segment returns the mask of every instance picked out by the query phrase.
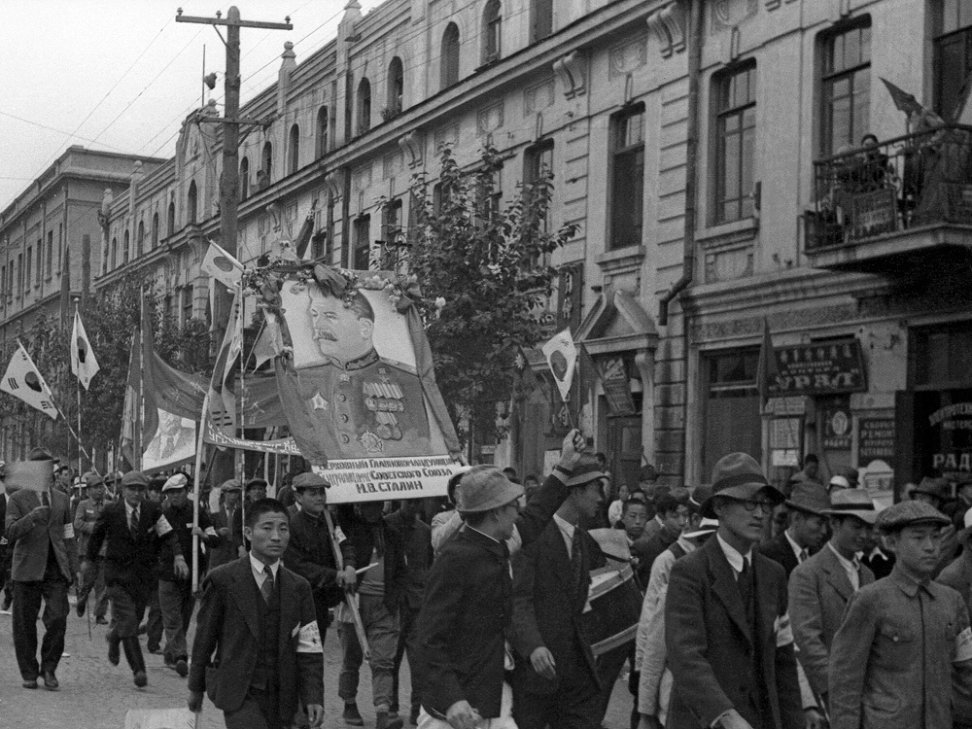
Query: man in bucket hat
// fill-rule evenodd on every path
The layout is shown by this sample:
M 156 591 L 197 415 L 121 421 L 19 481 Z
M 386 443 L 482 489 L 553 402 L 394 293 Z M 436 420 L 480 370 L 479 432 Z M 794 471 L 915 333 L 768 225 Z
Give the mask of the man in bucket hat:
M 831 507 L 823 512 L 830 517 L 832 536 L 826 546 L 792 572 L 789 589 L 789 607 L 800 661 L 814 694 L 826 705 L 828 686 L 830 649 L 835 635 L 841 624 L 848 601 L 855 592 L 874 581 L 874 574 L 859 562 L 857 555 L 867 546 L 877 515 L 872 499 L 865 489 L 845 489 L 831 493 Z
M 760 545 L 759 550 L 764 554 L 783 566 L 788 579 L 797 565 L 805 561 L 821 547 L 826 537 L 827 519 L 824 512 L 830 507 L 830 501 L 826 492 L 817 485 L 806 482 L 800 482 L 795 485 L 785 504 L 789 513 L 787 529 L 776 537 Z
M 773 509 L 784 496 L 769 483 L 755 459 L 745 453 L 732 453 L 720 459 L 713 470 L 712 494 L 702 505 L 702 515 L 720 520 L 718 530 L 701 548 L 677 561 L 672 568 L 665 609 L 667 652 L 673 683 L 667 726 L 672 729 L 720 726 L 729 729 L 789 729 L 805 725 L 788 611 L 784 568 L 753 548 L 762 536 Z
M 518 502 L 524 488 L 511 482 L 495 467 L 475 467 L 464 475 L 457 492 L 457 510 L 465 519 L 465 526 L 443 546 L 430 571 L 425 596 L 418 620 L 420 655 L 425 688 L 418 725 L 419 729 L 503 729 L 515 726 L 511 715 L 512 690 L 503 677 L 514 665 L 506 660 L 505 631 L 510 627 L 513 611 L 512 582 L 509 555 L 538 538 L 569 494 L 568 484 L 585 443 L 579 431 L 573 429 L 564 440 L 560 461 L 520 514 Z
M 972 662 L 972 636 L 967 609 L 961 596 L 954 590 L 930 580 L 940 560 L 941 529 L 951 521 L 932 506 L 919 500 L 897 503 L 881 512 L 876 522 L 897 558 L 890 576 L 861 588 L 851 599 L 831 647 L 829 684 L 831 729 L 856 729 L 879 726 L 883 729 L 937 729 L 953 727 L 953 680 L 967 693 Z

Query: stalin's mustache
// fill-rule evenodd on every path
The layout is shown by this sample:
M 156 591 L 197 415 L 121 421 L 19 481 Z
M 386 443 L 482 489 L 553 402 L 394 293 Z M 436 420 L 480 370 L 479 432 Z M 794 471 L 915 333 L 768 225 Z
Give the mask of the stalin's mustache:
M 313 340 L 316 341 L 324 340 L 334 342 L 338 342 L 337 337 L 328 331 L 320 329 L 315 329 L 314 332 Z

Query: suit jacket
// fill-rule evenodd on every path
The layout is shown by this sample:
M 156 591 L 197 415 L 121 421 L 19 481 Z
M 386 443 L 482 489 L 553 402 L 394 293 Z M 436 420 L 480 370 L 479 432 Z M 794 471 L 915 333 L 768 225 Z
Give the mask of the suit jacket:
M 414 611 L 420 610 L 425 590 L 428 570 L 432 562 L 433 556 L 430 527 L 416 517 L 410 522 L 405 520 L 398 510 L 385 517 L 386 522 L 401 534 L 406 558 L 407 572 L 406 590 L 403 599 L 403 605 Z
M 425 598 L 418 617 L 418 658 L 425 684 L 422 705 L 432 715 L 441 719 L 456 701 L 467 700 L 485 718 L 499 718 L 504 677 L 504 641 L 512 620 L 513 604 L 508 545 L 494 540 L 465 525 L 443 544 L 429 572 Z M 537 538 L 568 495 L 568 489 L 557 476 L 551 475 L 533 494 L 516 521 L 516 531 L 524 547 Z
M 355 513 L 351 505 L 342 505 L 337 509 L 338 523 L 350 543 L 355 567 L 364 567 L 368 565 L 375 548 L 375 530 L 379 530 L 383 533 L 385 546 L 384 563 L 384 603 L 391 614 L 397 614 L 401 599 L 407 587 L 407 569 L 404 547 L 401 534 L 383 519 L 374 524 L 367 523 Z M 358 585 L 364 580 L 365 574 L 363 571 L 358 577 Z
M 257 601 L 263 599 L 253 575 L 250 557 L 246 556 L 211 571 L 204 582 L 188 680 L 189 691 L 206 692 L 216 707 L 224 711 L 234 711 L 241 706 L 251 684 L 261 645 L 262 631 Z M 307 581 L 281 565 L 277 573 L 280 595 L 280 620 L 278 664 L 279 714 L 282 724 L 288 724 L 296 712 L 298 703 L 323 705 L 323 654 L 310 585 Z
M 161 505 L 146 499 L 139 505 L 139 523 L 136 538 L 129 527 L 125 501 L 122 499 L 107 506 L 100 514 L 88 542 L 87 559 L 94 561 L 105 543 L 105 580 L 107 584 L 137 585 L 151 582 L 156 576 L 155 567 L 164 541 L 172 556 L 183 555 L 176 533 L 171 528 L 166 534 L 160 534 L 157 525 L 163 517 Z
M 694 729 L 710 726 L 715 719 L 730 709 L 736 709 L 752 724 L 757 725 L 746 707 L 749 694 L 754 690 L 755 670 L 745 670 L 760 660 L 771 713 L 763 727 L 767 729 L 802 729 L 804 721 L 792 636 L 787 620 L 787 594 L 785 573 L 779 565 L 755 550 L 751 554 L 760 636 L 755 644 L 734 573 L 717 539 L 713 536 L 698 550 L 673 563 L 665 608 L 667 654 L 674 680 L 667 729 Z
M 513 627 L 512 642 L 515 652 L 514 683 L 530 693 L 549 694 L 560 689 L 598 682 L 593 653 L 581 623 L 581 616 L 587 601 L 590 583 L 590 570 L 604 565 L 605 560 L 597 544 L 585 530 L 581 529 L 581 579 L 574 579 L 572 565 L 561 530 L 552 520 L 536 541 L 515 555 L 513 559 Z M 540 676 L 532 667 L 530 656 L 538 647 L 546 647 L 554 656 L 557 678 L 553 681 Z
M 651 534 L 647 533 L 633 543 L 631 547 L 632 556 L 637 557 L 639 561 L 635 572 L 642 592 L 646 590 L 650 579 L 652 567 L 656 559 L 677 540 L 678 534 L 672 536 L 667 529 L 658 526 L 657 521 L 653 520 L 649 524 L 655 524 L 656 528 L 651 530 Z
M 846 572 L 829 546 L 825 547 L 796 568 L 790 578 L 789 591 L 789 609 L 796 644 L 800 652 L 800 663 L 815 694 L 824 695 L 828 690 L 830 649 L 835 635 L 842 622 L 846 607 L 854 591 Z M 863 564 L 859 570 L 860 588 L 874 582 L 874 574 Z
M 936 581 L 957 591 L 963 598 L 967 606 L 972 614 L 972 552 L 966 549 L 939 574 Z
M 223 505 L 216 511 L 211 514 L 212 525 L 218 534 L 221 528 L 228 528 L 230 532 L 226 535 L 220 535 L 220 542 L 212 551 L 209 564 L 210 569 L 234 561 L 239 558 L 238 548 L 243 545 L 243 537 L 241 520 L 242 508 L 238 503 L 234 513 L 234 518 L 230 519 L 227 511 Z
M 41 493 L 25 488 L 18 491 L 9 497 L 5 518 L 6 536 L 9 543 L 8 547 L 13 549 L 11 577 L 15 581 L 39 581 L 44 578 L 48 557 L 48 551 L 52 546 L 61 572 L 70 585 L 78 571 L 77 550 L 68 496 L 55 489 L 50 490 L 50 514 L 46 522 L 33 523 L 28 516 L 33 509 L 42 505 Z
M 758 550 L 763 554 L 779 564 L 784 568 L 787 579 L 789 579 L 793 571 L 800 563 L 790 544 L 784 531 L 775 537 L 759 545 Z

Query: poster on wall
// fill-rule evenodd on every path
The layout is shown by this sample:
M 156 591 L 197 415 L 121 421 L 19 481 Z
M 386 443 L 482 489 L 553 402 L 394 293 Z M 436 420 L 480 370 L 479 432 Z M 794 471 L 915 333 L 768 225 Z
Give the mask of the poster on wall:
M 919 465 L 922 476 L 940 476 L 951 479 L 967 477 L 972 471 L 972 390 L 945 390 L 916 393 L 914 412 L 916 449 L 920 455 Z
M 829 450 L 850 450 L 852 438 L 852 422 L 849 409 L 844 407 L 825 408 L 823 413 L 824 421 L 823 447 Z

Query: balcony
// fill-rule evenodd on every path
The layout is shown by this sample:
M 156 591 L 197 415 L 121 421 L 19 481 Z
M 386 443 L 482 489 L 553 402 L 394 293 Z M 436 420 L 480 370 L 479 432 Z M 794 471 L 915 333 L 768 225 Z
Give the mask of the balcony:
M 972 126 L 947 125 L 877 143 L 815 162 L 814 208 L 805 212 L 805 250 L 811 265 L 817 268 L 875 273 L 893 276 L 909 276 L 922 267 L 969 259 L 972 254 Z

